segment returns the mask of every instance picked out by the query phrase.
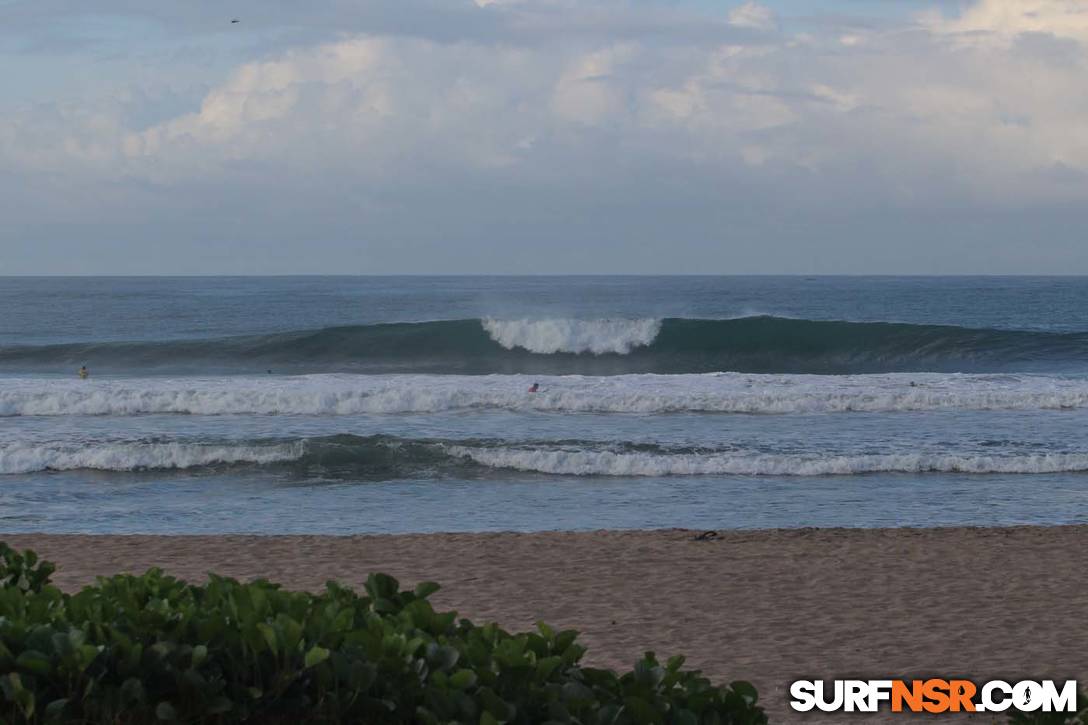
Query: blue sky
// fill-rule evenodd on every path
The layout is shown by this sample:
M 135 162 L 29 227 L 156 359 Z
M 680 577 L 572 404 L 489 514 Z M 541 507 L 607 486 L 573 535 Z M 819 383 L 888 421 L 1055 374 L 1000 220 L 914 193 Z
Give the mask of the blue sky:
M 1088 4 L 1066 0 L 860 0 L 732 2 L 693 0 L 334 0 L 306 5 L 280 0 L 160 5 L 127 0 L 103 0 L 91 6 L 53 0 L 0 0 L 0 217 L 0 274 L 710 272 L 737 273 L 1088 273 L 1088 246 L 1082 243 L 1088 185 L 1088 138 L 1083 78 L 1088 66 Z

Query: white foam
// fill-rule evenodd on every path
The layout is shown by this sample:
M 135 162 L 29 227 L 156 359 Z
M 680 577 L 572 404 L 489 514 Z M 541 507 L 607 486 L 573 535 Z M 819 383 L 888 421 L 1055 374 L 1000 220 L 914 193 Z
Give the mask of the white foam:
M 43 471 L 81 470 L 126 471 L 160 469 L 185 469 L 212 465 L 245 463 L 264 464 L 300 459 L 304 452 L 303 442 L 298 442 L 259 446 L 247 445 L 212 445 L 172 442 L 166 443 L 143 443 L 129 442 L 73 446 L 16 444 L 0 447 L 0 474 L 19 474 Z
M 1037 474 L 1088 471 L 1088 453 L 983 456 L 970 453 L 900 453 L 861 455 L 774 454 L 740 451 L 693 453 L 637 452 L 567 447 L 494 446 L 484 447 L 447 444 L 441 447 L 450 455 L 465 458 L 485 467 L 568 476 L 651 477 L 732 475 L 797 477 L 889 473 Z M 181 470 L 223 464 L 246 464 L 263 465 L 299 460 L 306 452 L 305 440 L 274 444 L 208 444 L 173 442 L 125 442 L 82 445 L 43 445 L 13 444 L 0 447 L 0 475 L 73 470 L 129 471 L 150 470 Z
M 388 376 L 322 375 L 291 377 L 142 378 L 109 380 L 0 379 L 0 416 L 31 416 L 174 414 L 211 415 L 335 415 L 421 413 L 474 409 L 500 409 L 521 411 L 655 414 L 685 412 L 772 414 L 958 410 L 995 410 L 1072 409 L 1088 407 L 1088 379 L 1026 375 L 903 374 L 833 376 L 719 374 L 693 375 L 565 376 L 561 377 L 401 375 Z M 533 381 L 541 382 L 541 392 L 526 392 Z
M 450 446 L 448 451 L 488 467 L 560 475 L 587 476 L 655 476 L 712 475 L 792 476 L 848 475 L 878 473 L 972 473 L 1032 474 L 1081 471 L 1088 470 L 1088 454 L 1059 454 L 1016 456 L 996 456 L 920 454 L 857 455 L 820 458 L 810 455 L 722 453 L 718 454 L 666 454 L 565 449 L 481 448 Z
M 509 320 L 484 319 L 481 323 L 492 339 L 507 349 L 520 348 L 539 354 L 551 354 L 560 352 L 604 354 L 608 353 L 627 354 L 635 348 L 650 345 L 661 330 L 661 321 L 656 319 L 614 319 L 580 320 L 575 319 Z

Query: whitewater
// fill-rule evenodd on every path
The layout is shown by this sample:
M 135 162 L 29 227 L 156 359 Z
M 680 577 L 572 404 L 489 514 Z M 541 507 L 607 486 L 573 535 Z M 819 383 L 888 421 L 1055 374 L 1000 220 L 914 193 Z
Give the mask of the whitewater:
M 703 450 L 697 453 L 665 450 L 626 450 L 622 444 L 609 449 L 593 442 L 546 442 L 490 445 L 428 440 L 415 441 L 375 437 L 344 442 L 333 439 L 303 439 L 289 442 L 199 443 L 131 441 L 79 446 L 51 445 L 0 445 L 0 475 L 82 470 L 116 472 L 164 471 L 241 466 L 260 468 L 292 463 L 295 470 L 327 468 L 330 456 L 344 470 L 374 478 L 377 472 L 389 477 L 458 475 L 468 462 L 500 474 L 505 470 L 569 476 L 636 477 L 735 475 L 799 477 L 888 473 L 1032 474 L 1088 471 L 1088 453 L 998 455 L 941 453 L 937 452 L 822 456 L 817 453 L 769 453 L 747 450 Z M 397 465 L 375 468 L 375 458 L 397 456 Z
M 657 319 L 617 320 L 612 319 L 594 320 L 560 319 L 532 320 L 528 319 L 514 320 L 485 319 L 481 323 L 492 339 L 506 349 L 521 348 L 530 352 L 540 354 L 571 353 L 592 353 L 598 355 L 608 353 L 624 355 L 639 347 L 649 346 L 657 337 L 661 329 L 662 321 Z
M 0 391 L 0 416 L 125 416 L 157 413 L 199 415 L 336 415 L 422 413 L 474 409 L 519 411 L 660 414 L 683 412 L 764 414 L 971 410 L 1058 410 L 1088 407 L 1088 377 L 1033 375 L 905 374 L 836 376 L 719 373 L 687 375 L 558 376 L 450 376 L 416 375 L 366 376 L 337 374 L 296 376 L 98 379 L 89 381 L 43 378 L 8 378 Z M 541 385 L 536 393 L 527 392 L 532 382 Z

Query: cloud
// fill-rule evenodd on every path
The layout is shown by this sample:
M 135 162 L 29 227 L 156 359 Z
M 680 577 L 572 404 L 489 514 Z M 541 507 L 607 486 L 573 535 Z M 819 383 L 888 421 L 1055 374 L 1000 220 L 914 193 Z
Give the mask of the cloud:
M 312 228 L 331 247 L 310 259 L 336 265 L 341 241 L 367 230 L 371 258 L 405 259 L 393 246 L 427 248 L 427 259 L 461 260 L 466 249 L 502 261 L 547 238 L 571 260 L 596 250 L 613 260 L 625 240 L 639 238 L 673 250 L 688 244 L 687 260 L 713 257 L 717 238 L 738 234 L 803 246 L 792 227 L 846 224 L 868 231 L 874 214 L 891 213 L 933 218 L 961 209 L 1038 212 L 1088 202 L 1088 100 L 1081 91 L 1088 58 L 1088 6 L 1056 0 L 978 0 L 957 14 L 942 10 L 876 26 L 834 21 L 798 29 L 754 1 L 735 7 L 722 19 L 655 3 L 614 0 L 523 2 L 464 0 L 470 15 L 489 18 L 485 29 L 462 17 L 442 33 L 346 32 L 318 41 L 267 48 L 221 75 L 182 113 L 175 98 L 153 114 L 146 88 L 25 106 L 0 116 L 0 164 L 44 199 L 47 188 L 66 200 L 71 225 L 84 220 L 101 235 L 137 235 L 158 219 L 173 220 L 169 233 L 197 235 L 201 220 L 234 238 L 283 240 Z M 772 245 L 745 250 L 752 260 L 782 258 Z M 17 224 L 21 235 L 46 233 L 28 217 Z M 120 231 L 112 217 L 138 218 Z M 480 240 L 500 236 L 511 249 Z M 141 214 L 129 212 L 133 198 L 140 198 Z M 19 218 L 23 203 L 4 212 Z M 155 72 L 170 80 L 169 64 Z
M 772 10 L 752 0 L 731 10 L 729 14 L 729 23 L 737 27 L 750 28 L 761 30 L 773 30 L 778 23 Z
M 123 128 L 119 114 L 82 108 L 56 109 L 43 127 L 40 118 L 6 130 L 9 153 L 25 165 L 55 168 L 67 163 L 162 181 L 219 172 L 242 161 L 313 169 L 328 163 L 367 178 L 367 169 L 390 169 L 396 160 L 454 168 L 533 167 L 533 148 L 577 157 L 588 129 L 602 129 L 618 145 L 652 158 L 782 167 L 849 183 L 862 166 L 896 182 L 883 188 L 895 199 L 930 195 L 929 173 L 946 178 L 942 191 L 1004 201 L 1015 196 L 1048 193 L 1032 170 L 1088 167 L 1079 97 L 1080 71 L 1023 44 L 999 50 L 944 45 L 944 38 L 968 32 L 1048 34 L 1069 39 L 1088 13 L 1069 3 L 1038 0 L 1025 12 L 1023 3 L 983 0 L 957 16 L 930 15 L 921 30 L 857 31 L 803 37 L 778 31 L 771 10 L 750 1 L 730 11 L 730 24 L 777 33 L 774 40 L 690 44 L 648 37 L 633 42 L 582 38 L 574 42 L 524 43 L 437 40 L 388 35 L 364 35 L 286 52 L 242 65 L 203 98 L 199 109 L 145 128 Z M 638 14 L 636 6 L 612 5 L 613 13 Z M 1088 59 L 1079 45 L 1073 50 L 1080 61 Z M 541 7 L 520 17 L 536 20 Z M 896 190 L 922 186 L 907 196 Z
M 627 99 L 627 92 L 622 86 L 621 74 L 626 70 L 625 66 L 632 61 L 639 51 L 631 46 L 613 46 L 575 57 L 565 67 L 555 82 L 552 94 L 551 108 L 558 119 L 590 125 L 621 119 L 625 112 L 624 105 Z
M 1008 42 L 1016 36 L 1025 33 L 1045 33 L 1061 38 L 1068 38 L 1083 42 L 1088 40 L 1088 7 L 1080 0 L 979 0 L 956 17 L 948 17 L 941 13 L 931 14 L 927 20 L 935 32 L 973 35 L 980 40 L 996 40 Z

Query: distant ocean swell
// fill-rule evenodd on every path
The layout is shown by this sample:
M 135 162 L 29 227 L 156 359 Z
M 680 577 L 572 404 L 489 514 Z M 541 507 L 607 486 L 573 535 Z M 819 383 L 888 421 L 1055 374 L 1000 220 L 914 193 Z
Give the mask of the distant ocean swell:
M 286 441 L 222 442 L 210 443 L 141 441 L 109 442 L 76 446 L 8 444 L 0 447 L 0 475 L 62 470 L 149 471 L 200 469 L 234 466 L 305 468 L 310 475 L 361 480 L 455 476 L 508 471 L 567 476 L 657 477 L 710 475 L 777 476 L 812 476 L 896 473 L 1032 474 L 1088 471 L 1088 453 L 1022 453 L 1015 450 L 992 455 L 971 451 L 940 453 L 910 452 L 857 455 L 826 455 L 764 452 L 734 448 L 672 448 L 650 444 L 561 441 L 528 442 L 417 440 L 390 437 L 342 435 Z
M 1084 366 L 1088 356 L 1088 333 L 1057 333 L 898 323 L 823 321 L 762 316 L 733 319 L 467 320 L 366 325 L 205 340 L 83 343 L 0 348 L 0 369 L 38 372 L 59 371 L 85 364 L 101 374 L 136 370 L 254 372 L 272 368 L 275 372 L 464 373 L 587 374 L 737 372 L 766 373 L 865 373 L 907 371 L 968 371 L 1041 370 Z
M 125 416 L 146 414 L 339 416 L 369 414 L 422 414 L 464 410 L 493 410 L 619 414 L 719 413 L 736 414 L 786 414 L 965 410 L 1055 410 L 1088 408 L 1088 377 L 1024 374 L 900 373 L 838 376 L 713 373 L 709 374 L 533 377 L 500 375 L 380 375 L 323 374 L 299 376 L 149 377 L 109 379 L 5 378 L 0 389 L 0 417 L 93 415 L 98 416 Z M 540 392 L 526 392 L 531 381 L 540 382 Z

